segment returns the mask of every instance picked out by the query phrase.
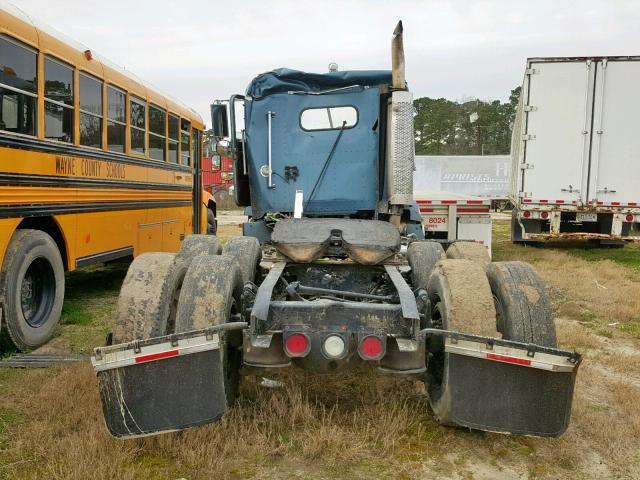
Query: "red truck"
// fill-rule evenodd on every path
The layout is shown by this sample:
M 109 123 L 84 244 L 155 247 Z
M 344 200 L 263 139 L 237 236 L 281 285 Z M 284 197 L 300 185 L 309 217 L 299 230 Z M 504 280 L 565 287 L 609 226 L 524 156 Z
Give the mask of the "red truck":
M 234 183 L 232 158 L 227 152 L 225 148 L 217 143 L 208 130 L 204 137 L 204 146 L 202 168 L 202 185 L 203 189 L 209 192 L 214 196 L 219 207 L 226 208 L 235 206 L 233 199 Z

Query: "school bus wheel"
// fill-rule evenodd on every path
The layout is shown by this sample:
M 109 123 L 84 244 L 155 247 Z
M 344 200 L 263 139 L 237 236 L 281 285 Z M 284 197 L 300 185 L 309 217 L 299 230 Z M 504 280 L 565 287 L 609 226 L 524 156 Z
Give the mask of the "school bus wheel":
M 63 262 L 55 241 L 45 232 L 29 229 L 19 229 L 14 233 L 6 252 L 2 269 L 2 279 L 3 329 L 17 348 L 22 351 L 32 350 L 46 343 L 52 336 L 59 321 L 63 304 L 65 283 Z

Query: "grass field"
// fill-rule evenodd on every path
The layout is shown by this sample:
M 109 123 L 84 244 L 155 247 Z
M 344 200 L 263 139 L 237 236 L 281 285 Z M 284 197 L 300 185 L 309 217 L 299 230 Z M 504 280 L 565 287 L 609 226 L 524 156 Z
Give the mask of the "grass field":
M 294 369 L 279 375 L 285 386 L 273 389 L 261 387 L 260 378 L 246 377 L 243 381 L 241 403 L 217 424 L 178 433 L 130 441 L 117 441 L 108 435 L 103 424 L 94 374 L 88 365 L 42 370 L 0 370 L 0 479 L 82 479 L 337 478 L 444 478 L 475 479 L 640 478 L 640 248 L 631 245 L 622 250 L 589 248 L 579 244 L 550 244 L 542 248 L 511 245 L 507 222 L 494 223 L 494 260 L 518 259 L 533 263 L 548 283 L 555 307 L 560 346 L 578 350 L 586 357 L 579 371 L 571 427 L 559 440 L 516 437 L 440 427 L 431 417 L 423 387 L 419 382 L 382 377 L 365 367 L 347 374 L 319 378 Z M 104 340 L 125 266 L 112 266 L 70 274 L 63 319 L 56 341 L 74 351 L 86 352 Z M 236 226 L 221 226 L 221 237 L 240 233 Z

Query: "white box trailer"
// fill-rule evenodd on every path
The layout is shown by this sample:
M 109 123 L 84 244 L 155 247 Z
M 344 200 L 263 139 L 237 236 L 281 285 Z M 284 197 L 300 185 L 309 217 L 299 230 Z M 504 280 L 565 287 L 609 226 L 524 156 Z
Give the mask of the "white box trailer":
M 491 199 L 493 209 L 505 209 L 509 203 L 511 160 L 510 155 L 415 155 L 414 191 L 444 191 L 458 194 Z
M 492 226 L 490 213 L 491 199 L 440 191 L 416 191 L 413 196 L 419 208 L 426 238 L 448 243 L 458 240 L 471 240 L 480 243 L 486 247 L 491 257 Z
M 557 238 L 582 238 L 609 241 L 640 239 L 632 227 L 640 221 L 640 136 L 638 129 L 640 110 L 640 57 L 528 58 L 512 140 L 512 174 L 511 199 L 515 207 L 512 222 L 512 241 L 519 242 Z

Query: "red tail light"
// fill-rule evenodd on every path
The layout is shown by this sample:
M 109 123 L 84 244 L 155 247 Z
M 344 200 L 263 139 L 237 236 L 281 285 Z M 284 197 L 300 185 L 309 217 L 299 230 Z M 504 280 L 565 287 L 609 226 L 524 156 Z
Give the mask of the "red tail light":
M 375 336 L 371 335 L 366 337 L 361 341 L 360 348 L 360 353 L 362 357 L 366 360 L 377 360 L 381 358 L 384 350 L 383 345 L 381 339 Z
M 630 214 L 627 214 L 625 218 L 626 221 L 628 222 L 632 222 L 634 219 L 634 215 Z
M 529 218 L 531 216 L 531 212 L 529 211 L 524 211 L 522 214 L 523 217 L 525 218 Z
M 541 218 L 543 219 L 547 219 L 549 217 L 549 213 L 545 211 L 546 212 L 541 212 Z
M 295 333 L 288 336 L 285 341 L 285 350 L 287 355 L 291 357 L 300 357 L 304 356 L 309 353 L 310 347 L 310 343 L 308 338 L 305 334 L 299 333 Z

